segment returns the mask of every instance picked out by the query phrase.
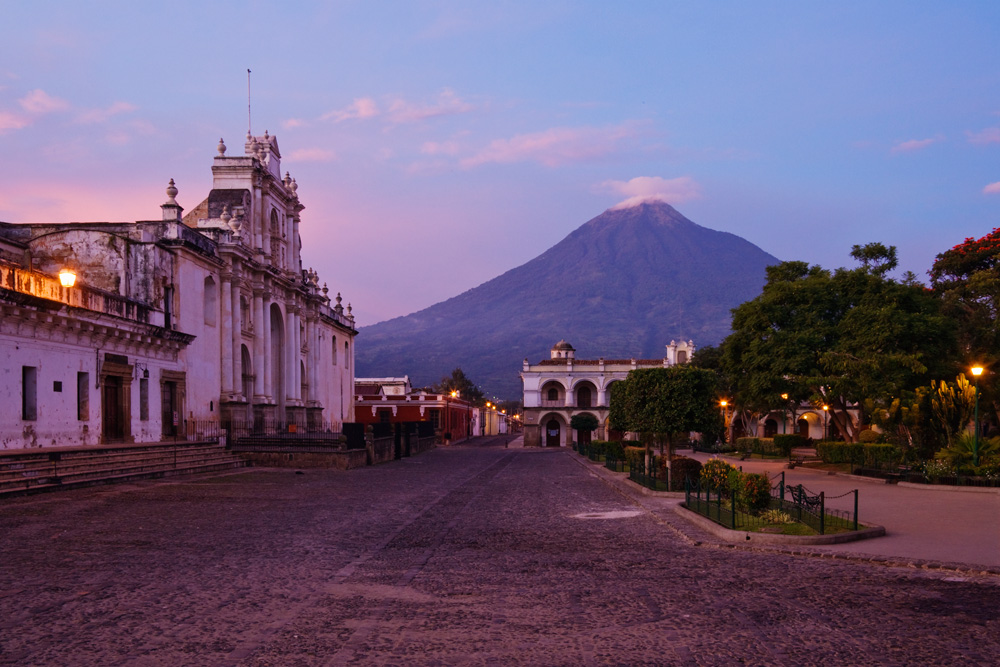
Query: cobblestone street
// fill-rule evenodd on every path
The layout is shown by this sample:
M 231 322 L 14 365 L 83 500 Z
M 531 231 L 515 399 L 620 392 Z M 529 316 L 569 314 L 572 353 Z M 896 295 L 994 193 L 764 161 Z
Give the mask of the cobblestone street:
M 0 507 L 0 663 L 14 665 L 471 665 L 734 664 L 829 665 L 995 664 L 1000 660 L 1000 578 L 898 568 L 822 558 L 697 545 L 591 473 L 568 451 L 505 449 L 499 440 L 435 450 L 390 464 L 351 471 L 257 469 L 209 479 L 133 484 L 6 500 Z

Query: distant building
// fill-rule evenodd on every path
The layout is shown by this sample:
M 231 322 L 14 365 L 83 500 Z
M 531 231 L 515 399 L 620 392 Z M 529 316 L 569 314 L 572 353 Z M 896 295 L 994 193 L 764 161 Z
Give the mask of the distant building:
M 126 223 L 0 224 L 0 406 L 0 449 L 152 441 L 237 422 L 333 428 L 353 419 L 354 319 L 337 294 L 333 304 L 317 273 L 301 266 L 300 216 L 304 208 L 290 174 L 281 175 L 278 141 L 266 132 L 261 138 L 247 135 L 243 154 L 229 155 L 221 140 L 212 167 L 213 187 L 206 198 L 185 216 L 176 199 L 178 191 L 171 179 L 160 219 Z M 56 275 L 65 268 L 75 274 L 75 285 L 63 286 Z
M 460 397 L 448 394 L 423 391 L 408 391 L 404 394 L 387 392 L 384 387 L 395 388 L 392 382 L 383 385 L 376 379 L 362 379 L 355 387 L 354 406 L 355 421 L 367 425 L 376 424 L 389 425 L 399 423 L 428 422 L 442 444 L 459 441 L 477 434 L 473 428 L 479 409 Z M 400 378 L 386 378 L 383 380 L 397 380 Z M 406 377 L 407 389 L 410 383 Z
M 692 341 L 671 342 L 666 348 L 665 358 L 655 360 L 617 359 L 580 360 L 575 358 L 575 348 L 563 339 L 551 348 L 550 359 L 531 364 L 525 358 L 522 371 L 524 418 L 524 446 L 568 446 L 573 440 L 580 441 L 592 437 L 607 439 L 609 430 L 608 423 L 610 399 L 610 389 L 614 382 L 624 380 L 629 372 L 636 369 L 666 367 L 689 362 L 696 349 Z M 568 424 L 575 414 L 590 414 L 598 419 L 599 427 L 594 433 L 572 434 Z

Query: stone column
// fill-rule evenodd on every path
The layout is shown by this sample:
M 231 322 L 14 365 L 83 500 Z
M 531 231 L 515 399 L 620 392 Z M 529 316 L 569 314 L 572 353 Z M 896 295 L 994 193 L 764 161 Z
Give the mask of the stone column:
M 286 326 L 289 348 L 287 357 L 289 361 L 285 375 L 288 383 L 286 394 L 286 398 L 296 401 L 300 399 L 301 385 L 299 380 L 300 370 L 300 340 L 297 308 L 293 305 L 289 305 L 288 310 Z
M 230 400 L 234 394 L 232 368 L 234 351 L 231 346 L 232 334 L 232 317 L 230 313 L 232 297 L 232 274 L 222 274 L 222 296 L 220 305 L 221 325 L 220 346 L 221 350 L 221 400 Z
M 264 339 L 264 322 L 263 289 L 255 287 L 253 298 L 254 317 L 255 321 L 254 328 L 254 371 L 255 375 L 254 386 L 254 400 L 263 401 L 266 395 L 264 380 L 265 354 Z
M 273 350 L 272 346 L 274 342 L 271 337 L 271 292 L 265 291 L 263 297 L 262 333 L 263 343 L 264 357 L 261 370 L 264 382 L 264 388 L 263 393 L 267 398 L 269 403 L 277 402 L 272 381 Z M 283 416 L 279 416 L 278 419 L 283 419 Z
M 232 368 L 231 370 L 235 395 L 242 395 L 243 388 L 242 383 L 242 324 L 241 291 L 238 276 L 234 276 L 231 298 L 231 308 L 232 312 L 231 323 Z M 245 400 L 250 401 L 252 396 L 243 396 Z

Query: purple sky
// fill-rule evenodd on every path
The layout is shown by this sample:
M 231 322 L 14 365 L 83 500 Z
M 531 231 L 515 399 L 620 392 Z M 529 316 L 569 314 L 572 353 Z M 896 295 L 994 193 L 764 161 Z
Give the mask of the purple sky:
M 1000 2 L 679 3 L 657 2 L 302 2 L 41 3 L 4 3 L 0 41 L 0 220 L 11 222 L 156 219 L 168 179 L 175 178 L 184 208 L 196 207 L 210 189 L 210 165 L 220 136 L 237 152 L 247 131 L 246 68 L 253 69 L 253 130 L 275 133 L 303 203 L 304 261 L 351 304 L 361 325 L 420 310 L 528 261 L 607 208 L 646 197 L 665 198 L 696 223 L 745 237 L 781 259 L 800 259 L 832 268 L 848 264 L 851 244 L 879 241 L 898 246 L 902 268 L 924 277 L 935 255 L 969 236 L 982 236 L 1000 224 Z

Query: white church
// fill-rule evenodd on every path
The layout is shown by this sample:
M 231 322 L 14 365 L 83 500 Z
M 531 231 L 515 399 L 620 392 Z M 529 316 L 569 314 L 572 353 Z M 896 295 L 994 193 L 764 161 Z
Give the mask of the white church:
M 333 297 L 315 272 L 302 266 L 299 229 L 303 209 L 294 179 L 281 173 L 277 138 L 247 135 L 242 153 L 230 155 L 221 139 L 212 165 L 213 187 L 204 200 L 185 215 L 172 179 L 158 219 L 125 223 L 0 224 L 0 445 L 0 449 L 149 442 L 240 424 L 339 431 L 341 423 L 353 420 L 354 340 L 357 333 L 350 305 L 344 307 L 339 293 Z

